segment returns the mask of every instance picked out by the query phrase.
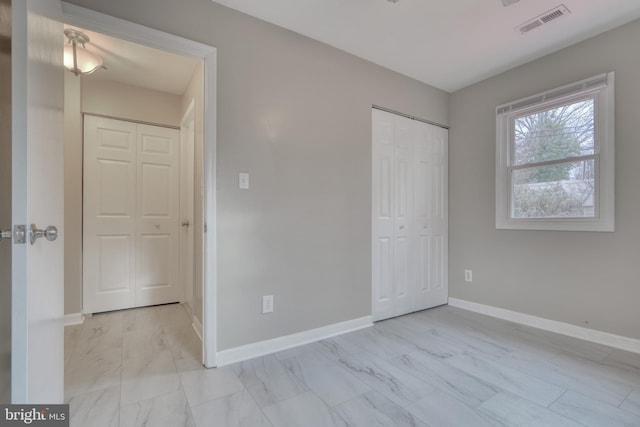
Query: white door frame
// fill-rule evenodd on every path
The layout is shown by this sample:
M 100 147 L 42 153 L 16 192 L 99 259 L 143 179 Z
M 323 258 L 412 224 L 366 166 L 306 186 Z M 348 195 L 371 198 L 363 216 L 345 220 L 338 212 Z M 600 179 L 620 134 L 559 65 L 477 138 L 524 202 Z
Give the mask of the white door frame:
M 203 263 L 204 267 L 203 286 L 203 362 L 206 367 L 216 367 L 217 337 L 217 244 L 216 211 L 216 155 L 217 115 L 216 108 L 217 90 L 216 86 L 217 64 L 217 51 L 214 47 L 180 37 L 74 5 L 62 2 L 65 23 L 162 50 L 202 59 L 204 71 L 204 139 L 203 144 L 204 162 L 204 219 L 206 226 L 204 237 Z

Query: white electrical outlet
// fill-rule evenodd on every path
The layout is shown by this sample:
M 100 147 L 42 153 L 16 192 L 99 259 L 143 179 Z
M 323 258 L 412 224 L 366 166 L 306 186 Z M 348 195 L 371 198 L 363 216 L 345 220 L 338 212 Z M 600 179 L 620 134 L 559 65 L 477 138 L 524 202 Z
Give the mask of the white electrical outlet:
M 264 314 L 273 312 L 273 295 L 265 295 L 267 296 L 263 296 L 262 303 L 262 313 Z
M 472 270 L 465 270 L 464 273 L 464 277 L 466 282 L 472 282 Z

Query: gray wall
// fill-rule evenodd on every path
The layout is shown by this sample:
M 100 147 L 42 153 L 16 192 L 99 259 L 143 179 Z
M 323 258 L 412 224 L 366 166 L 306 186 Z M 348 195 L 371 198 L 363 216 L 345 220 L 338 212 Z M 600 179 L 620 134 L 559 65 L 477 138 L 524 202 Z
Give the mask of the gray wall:
M 182 96 L 113 81 L 94 79 L 92 75 L 82 76 L 82 109 L 84 113 L 104 115 L 116 118 L 122 118 L 155 124 L 179 127 L 182 114 L 181 108 Z
M 207 0 L 164 1 L 152 0 L 71 0 L 76 4 L 215 46 L 218 50 L 218 242 L 219 290 L 218 294 L 219 350 L 365 316 L 371 313 L 370 256 L 370 188 L 371 104 L 378 104 L 448 125 L 449 94 L 405 77 L 320 43 L 231 10 Z M 261 316 L 261 296 L 273 293 L 275 313 Z M 251 173 L 251 190 L 238 191 L 238 173 L 242 171 Z
M 64 184 L 64 228 L 65 232 L 64 247 L 64 314 L 80 313 L 82 309 L 82 209 L 83 153 L 83 136 L 81 90 L 81 77 L 77 77 L 69 72 L 64 72 L 64 80 Z
M 450 167 L 450 296 L 634 338 L 640 338 L 640 311 L 637 306 L 640 296 L 640 280 L 636 271 L 640 258 L 640 199 L 638 195 L 640 147 L 638 132 L 638 115 L 640 111 L 640 56 L 637 51 L 640 38 L 640 21 L 636 21 L 454 93 L 451 100 Z M 495 106 L 607 71 L 616 71 L 615 105 L 616 195 L 616 233 L 495 230 Z M 473 269 L 473 283 L 464 283 L 464 269 Z

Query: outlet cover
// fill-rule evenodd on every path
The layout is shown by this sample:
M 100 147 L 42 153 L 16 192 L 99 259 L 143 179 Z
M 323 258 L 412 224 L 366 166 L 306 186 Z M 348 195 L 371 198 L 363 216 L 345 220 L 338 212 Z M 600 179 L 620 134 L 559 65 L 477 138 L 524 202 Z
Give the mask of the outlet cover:
M 249 173 L 244 172 L 240 172 L 239 175 L 239 188 L 242 189 L 249 189 Z
M 465 270 L 464 275 L 466 283 L 467 282 L 472 282 L 472 270 Z
M 263 296 L 262 303 L 262 312 L 263 314 L 272 313 L 273 311 L 273 295 L 265 295 L 267 296 Z

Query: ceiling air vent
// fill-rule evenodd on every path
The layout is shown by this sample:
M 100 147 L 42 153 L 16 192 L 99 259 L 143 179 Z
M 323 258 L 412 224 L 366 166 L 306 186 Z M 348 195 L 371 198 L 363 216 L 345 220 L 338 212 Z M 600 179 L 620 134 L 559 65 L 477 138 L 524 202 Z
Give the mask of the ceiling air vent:
M 522 34 L 524 34 L 534 29 L 542 26 L 570 13 L 570 10 L 566 6 L 562 4 L 528 21 L 523 24 L 515 28 Z

